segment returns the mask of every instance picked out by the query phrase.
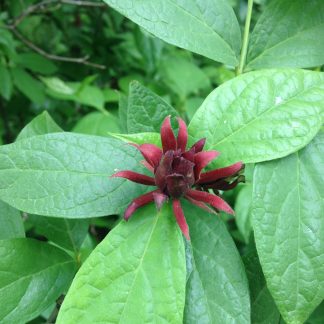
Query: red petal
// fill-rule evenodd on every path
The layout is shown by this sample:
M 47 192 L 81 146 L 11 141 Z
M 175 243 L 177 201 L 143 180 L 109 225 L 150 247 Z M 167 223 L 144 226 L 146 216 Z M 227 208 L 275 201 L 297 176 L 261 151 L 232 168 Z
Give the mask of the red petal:
M 160 192 L 154 192 L 153 195 L 156 206 L 158 210 L 160 210 L 163 204 L 168 198 L 168 196 Z
M 155 185 L 155 181 L 154 178 L 138 173 L 131 171 L 121 171 L 112 175 L 111 177 L 119 177 L 127 179 L 136 183 L 138 183 L 146 185 Z
M 161 129 L 161 139 L 163 150 L 164 153 L 168 151 L 169 150 L 176 150 L 177 142 L 176 144 L 176 139 L 174 135 L 173 131 L 171 127 L 170 116 L 169 116 L 167 117 L 166 117 L 162 124 Z
M 158 147 L 153 144 L 143 144 L 138 147 L 138 148 L 148 163 L 152 165 L 153 168 L 157 167 L 162 156 L 162 150 Z
M 153 201 L 154 199 L 154 193 L 158 190 L 155 190 L 140 196 L 134 199 L 131 203 L 127 208 L 124 214 L 124 219 L 127 221 L 137 209 Z
M 198 179 L 201 171 L 205 166 L 219 155 L 219 152 L 215 151 L 205 151 L 195 154 L 195 161 L 194 159 L 195 165 L 195 178 Z
M 176 118 L 178 119 L 179 127 L 178 135 L 177 140 L 177 149 L 179 149 L 182 151 L 180 152 L 185 152 L 186 147 L 187 143 L 188 137 L 187 127 L 185 123 L 181 118 Z
M 211 213 L 216 214 L 215 210 L 214 210 L 210 208 L 204 203 L 200 201 L 198 201 L 188 196 L 185 196 L 186 199 L 193 204 L 205 210 L 209 213 Z
M 203 138 L 201 139 L 194 144 L 190 149 L 191 150 L 193 149 L 195 153 L 201 152 L 202 151 L 206 141 L 206 138 Z
M 234 214 L 234 212 L 232 209 L 224 200 L 217 196 L 203 191 L 200 191 L 189 189 L 185 195 L 196 200 L 207 203 L 214 207 L 215 208 L 226 212 L 230 214 Z
M 188 226 L 182 209 L 181 204 L 179 200 L 175 199 L 172 203 L 173 209 L 174 214 L 177 222 L 182 232 L 188 241 L 189 239 L 190 241 Z
M 239 171 L 240 171 L 244 163 L 240 162 L 235 163 L 235 164 L 222 168 L 206 172 L 201 174 L 200 177 L 199 181 L 196 183 L 201 184 L 205 184 L 213 182 L 219 179 L 228 177 L 233 175 Z

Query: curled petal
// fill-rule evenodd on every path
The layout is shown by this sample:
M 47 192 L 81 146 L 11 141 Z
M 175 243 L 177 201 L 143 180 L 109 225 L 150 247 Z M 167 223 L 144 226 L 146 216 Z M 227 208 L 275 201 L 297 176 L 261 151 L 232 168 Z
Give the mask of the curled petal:
M 194 144 L 190 149 L 190 150 L 194 150 L 195 153 L 201 152 L 202 151 L 206 141 L 206 138 L 203 138 L 201 139 Z
M 177 222 L 182 232 L 188 241 L 189 239 L 190 241 L 189 233 L 189 229 L 183 212 L 180 201 L 178 199 L 174 199 L 172 203 L 173 209 L 174 214 Z
M 174 151 L 168 151 L 167 153 L 163 155 L 159 164 L 155 171 L 155 182 L 157 186 L 158 187 L 159 187 L 161 191 L 164 191 L 166 184 L 166 176 L 172 173 L 172 164 L 174 155 Z
M 153 195 L 155 203 L 156 206 L 159 211 L 166 200 L 167 202 L 168 196 L 160 192 L 154 192 Z
M 186 196 L 202 202 L 207 203 L 214 207 L 215 208 L 227 212 L 225 213 L 234 214 L 234 212 L 232 209 L 224 200 L 217 196 L 209 193 L 208 192 L 200 191 L 189 189 L 186 194 Z
M 198 184 L 204 184 L 211 183 L 219 179 L 229 177 L 235 174 L 242 169 L 243 165 L 243 163 L 242 162 L 238 162 L 234 164 L 227 167 L 222 168 L 206 172 L 201 174 L 199 179 Z
M 154 193 L 158 191 L 156 190 L 155 190 L 148 193 L 142 195 L 134 199 L 131 203 L 127 208 L 124 214 L 124 219 L 127 221 L 137 209 L 153 201 L 154 199 Z
M 166 117 L 162 124 L 161 129 L 161 139 L 163 150 L 164 153 L 168 151 L 169 150 L 176 150 L 177 146 L 176 139 L 174 135 L 173 131 L 171 127 L 170 116 Z
M 188 160 L 193 163 L 194 163 L 194 159 L 195 153 L 194 149 L 191 149 L 183 153 L 182 154 L 181 156 L 187 160 Z
M 147 162 L 154 168 L 157 167 L 162 156 L 162 150 L 158 147 L 153 144 L 143 144 L 139 146 L 138 147 L 138 148 Z
M 186 147 L 187 143 L 188 137 L 187 127 L 185 123 L 182 119 L 178 117 L 179 128 L 177 140 L 177 149 L 179 149 L 182 151 L 180 152 L 185 152 Z
M 215 210 L 214 210 L 210 208 L 204 203 L 200 201 L 194 199 L 188 196 L 183 197 L 185 198 L 190 202 L 198 207 L 202 208 L 203 209 L 209 213 L 211 213 L 216 214 Z
M 142 184 L 147 185 L 155 185 L 155 181 L 154 178 L 147 176 L 143 174 L 138 173 L 131 171 L 120 171 L 110 176 L 113 177 L 118 177 L 127 179 L 133 182 Z
M 199 179 L 200 173 L 203 168 L 209 164 L 207 163 L 209 163 L 219 155 L 219 152 L 215 151 L 204 151 L 196 154 L 195 155 L 195 178 L 198 179 Z

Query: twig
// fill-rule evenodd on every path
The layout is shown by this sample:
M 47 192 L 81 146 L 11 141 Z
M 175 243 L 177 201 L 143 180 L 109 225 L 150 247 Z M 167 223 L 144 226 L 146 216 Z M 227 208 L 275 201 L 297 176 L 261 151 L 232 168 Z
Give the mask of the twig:
M 42 10 L 49 6 L 56 4 L 57 5 L 63 4 L 80 6 L 97 7 L 103 7 L 107 6 L 103 3 L 97 2 L 84 1 L 76 0 L 44 0 L 40 2 L 30 6 L 24 11 L 12 22 L 10 26 L 16 27 L 29 15 L 40 10 Z
M 77 58 L 61 56 L 55 55 L 47 52 L 33 43 L 29 40 L 24 37 L 14 26 L 7 26 L 7 28 L 11 30 L 17 38 L 18 38 L 27 46 L 36 52 L 45 57 L 51 60 L 67 62 L 70 62 L 80 64 L 100 69 L 104 69 L 107 67 L 106 66 L 94 63 L 88 61 L 89 57 L 88 55 L 83 57 Z

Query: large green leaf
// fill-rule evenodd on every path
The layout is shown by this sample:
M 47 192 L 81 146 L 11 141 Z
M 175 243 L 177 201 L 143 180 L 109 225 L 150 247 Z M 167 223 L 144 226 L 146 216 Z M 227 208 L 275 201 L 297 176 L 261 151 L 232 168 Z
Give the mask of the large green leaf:
M 134 196 L 140 194 L 146 187 L 121 179 L 113 179 L 109 177 L 118 170 L 136 169 L 141 173 L 143 169 L 139 164 L 140 157 L 136 149 L 117 140 L 101 137 L 68 133 L 54 133 L 33 137 L 0 147 L 0 198 L 20 210 L 31 213 L 49 216 L 56 216 L 73 218 L 102 216 L 121 212 Z
M 24 237 L 25 233 L 22 218 L 19 211 L 5 203 L 0 200 L 0 240 L 3 239 L 15 238 Z
M 46 217 L 35 215 L 29 215 L 29 219 L 35 227 L 36 233 L 40 234 L 56 244 L 66 249 L 70 250 L 74 252 L 76 256 L 78 255 L 80 248 L 87 234 L 88 230 L 88 221 L 84 219 L 70 219 L 60 218 Z
M 169 205 L 164 206 L 161 211 L 157 214 L 155 206 L 152 204 L 138 211 L 129 222 L 122 221 L 117 227 L 112 230 L 106 238 L 94 251 L 84 264 L 76 276 L 66 297 L 57 320 L 57 324 L 81 323 L 145 323 L 181 323 L 185 299 L 185 283 L 186 273 L 184 248 L 182 236 L 176 224 Z
M 217 61 L 231 65 L 236 66 L 238 62 L 238 58 L 241 42 L 241 35 L 239 25 L 233 10 L 227 0 L 188 0 L 184 1 L 176 0 L 157 0 L 153 1 L 145 0 L 139 0 L 135 1 L 131 0 L 120 1 L 112 0 L 104 0 L 107 4 L 138 24 L 156 36 L 169 43 L 205 56 Z
M 142 85 L 136 81 L 130 83 L 129 92 L 127 114 L 127 128 L 129 133 L 152 132 L 160 132 L 161 123 L 162 123 L 165 117 L 169 115 L 173 116 L 177 116 L 177 112 L 168 104 L 160 97 L 147 88 Z
M 202 211 L 196 207 L 186 204 L 185 207 L 185 214 L 189 225 L 191 241 L 191 248 L 187 249 L 187 253 L 191 254 L 191 259 L 189 262 L 189 269 L 186 292 L 186 303 L 184 319 L 184 323 L 250 323 L 250 315 L 249 290 L 244 268 L 238 252 L 224 224 L 217 215 L 212 215 Z
M 197 112 L 190 123 L 189 130 L 190 135 L 196 139 L 207 137 L 207 147 L 222 152 L 217 161 L 220 165 L 241 160 L 247 163 L 259 162 L 274 159 L 285 156 L 305 146 L 316 135 L 322 124 L 320 113 L 324 111 L 324 73 L 313 72 L 300 70 L 287 69 L 285 70 L 268 70 L 248 73 L 225 83 L 212 92 L 207 98 Z
M 254 245 L 252 250 L 247 253 L 243 258 L 246 270 L 247 276 L 249 280 L 250 293 L 251 301 L 251 324 L 279 324 L 280 314 L 270 293 L 267 287 L 266 283 L 261 267 L 256 250 Z
M 61 295 L 68 286 L 73 276 L 75 269 L 74 261 L 63 251 L 49 244 L 30 239 L 0 240 L 0 270 L 1 274 L 0 279 L 0 322 L 4 324 L 21 323 L 25 323 L 37 316 L 43 311 L 54 303 L 57 298 Z
M 247 68 L 255 69 L 275 67 L 311 67 L 324 64 L 324 58 L 323 54 L 324 50 L 324 2 L 321 0 L 314 0 L 310 1 L 298 0 L 291 1 L 273 0 L 264 11 L 257 23 L 252 33 L 250 43 L 248 55 L 248 64 Z
M 20 140 L 28 138 L 33 136 L 46 134 L 49 133 L 63 132 L 63 131 L 55 122 L 51 117 L 45 110 L 44 112 L 39 115 L 36 117 L 28 124 L 22 129 L 17 138 L 17 140 Z
M 127 134 L 120 134 L 112 133 L 110 134 L 111 136 L 121 140 L 128 143 L 133 143 L 140 144 L 149 143 L 154 144 L 160 147 L 161 147 L 161 140 L 160 135 L 159 133 L 149 132 L 143 132 L 145 133 Z
M 324 178 L 323 174 L 324 156 L 324 131 L 321 131 L 308 146 L 302 150 L 282 159 L 260 164 L 256 166 L 254 177 L 253 202 L 253 223 L 257 248 L 269 289 L 276 302 L 281 313 L 288 323 L 303 323 L 324 297 L 324 206 L 323 202 L 324 194 L 323 188 Z

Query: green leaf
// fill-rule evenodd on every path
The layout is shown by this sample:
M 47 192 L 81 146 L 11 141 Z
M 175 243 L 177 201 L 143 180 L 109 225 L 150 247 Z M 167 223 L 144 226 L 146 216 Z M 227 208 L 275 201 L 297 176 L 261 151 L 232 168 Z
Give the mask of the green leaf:
M 75 218 L 102 216 L 122 212 L 129 201 L 143 192 L 146 187 L 121 179 L 109 177 L 118 170 L 134 170 L 140 172 L 144 170 L 139 163 L 140 155 L 135 148 L 114 139 L 94 136 L 69 133 L 54 133 L 29 138 L 12 144 L 0 147 L 0 198 L 16 208 L 29 213 L 49 216 Z
M 128 98 L 127 96 L 122 94 L 123 93 L 119 93 L 119 99 L 118 112 L 118 116 L 119 118 L 121 131 L 124 133 L 128 133 L 127 122 L 128 104 Z
M 0 240 L 5 239 L 14 238 L 25 237 L 25 233 L 22 218 L 19 211 L 5 203 L 0 200 Z
M 65 100 L 69 100 L 83 104 L 97 109 L 100 111 L 105 112 L 104 105 L 105 101 L 105 97 L 101 89 L 95 86 L 87 84 L 89 82 L 65 82 L 61 80 L 56 77 L 43 77 L 42 80 L 47 87 L 47 93 L 51 96 L 58 99 Z
M 170 115 L 174 117 L 178 115 L 176 111 L 160 97 L 147 88 L 142 85 L 137 81 L 133 81 L 130 85 L 129 91 L 127 115 L 127 128 L 129 133 L 152 132 L 160 132 L 160 128 L 162 123 L 166 116 Z
M 314 0 L 310 1 L 298 0 L 291 1 L 273 0 L 267 7 L 259 19 L 252 33 L 249 47 L 247 68 L 254 69 L 277 67 L 309 67 L 318 66 L 324 64 L 324 59 L 323 55 L 324 49 L 324 14 L 324 2 L 321 0 Z
M 205 56 L 217 61 L 236 66 L 238 62 L 238 57 L 241 44 L 241 35 L 239 25 L 233 10 L 226 0 L 189 0 L 185 1 L 167 0 L 158 0 L 153 3 L 142 0 L 136 1 L 128 0 L 124 1 L 108 0 L 104 0 L 107 4 L 147 30 L 154 35 L 169 43 Z
M 54 73 L 58 70 L 57 69 L 54 63 L 51 61 L 45 58 L 45 57 L 35 53 L 22 53 L 17 56 L 17 60 L 19 64 L 23 67 L 32 71 L 38 73 L 45 75 L 49 75 Z
M 323 185 L 324 179 L 323 175 L 324 155 L 324 131 L 321 131 L 308 146 L 302 150 L 282 159 L 257 165 L 254 174 L 253 204 L 252 208 L 255 237 L 261 264 L 268 283 L 268 287 L 284 319 L 289 323 L 303 323 L 322 300 L 324 295 L 324 205 L 323 200 L 324 196 Z
M 99 244 L 83 265 L 74 280 L 63 304 L 57 320 L 57 324 L 81 323 L 157 323 L 161 322 L 170 323 L 178 323 L 182 322 L 184 304 L 185 300 L 185 283 L 186 273 L 184 248 L 182 236 L 177 226 L 169 204 L 164 206 L 161 211 L 157 213 L 154 204 L 141 209 L 127 222 L 123 221 L 109 233 L 103 242 Z
M 0 320 L 2 324 L 25 323 L 37 316 L 54 302 L 67 288 L 73 276 L 75 270 L 74 261 L 63 251 L 51 245 L 31 239 L 13 239 L 0 241 L 0 301 L 1 305 L 0 312 Z
M 12 83 L 11 76 L 7 68 L 0 64 L 0 94 L 4 99 L 8 100 L 11 98 L 12 90 Z
M 29 215 L 29 218 L 35 226 L 37 234 L 43 235 L 52 242 L 64 248 L 72 251 L 77 255 L 83 242 L 87 234 L 88 230 L 88 221 L 83 219 L 78 219 L 74 220 L 61 218 L 44 217 L 36 215 Z
M 205 89 L 210 87 L 210 82 L 208 78 L 204 72 L 192 62 L 184 57 L 172 55 L 169 55 L 164 58 L 160 67 L 160 72 L 162 76 L 164 82 L 170 90 L 180 96 L 180 98 L 186 98 L 189 94 L 196 93 L 201 89 Z
M 320 115 L 324 110 L 324 73 L 287 69 L 285 70 L 268 70 L 248 73 L 225 83 L 212 92 L 206 99 L 193 118 L 189 127 L 189 133 L 195 140 L 207 136 L 207 148 L 219 150 L 221 154 L 216 163 L 220 165 L 233 163 L 241 160 L 245 163 L 259 162 L 279 158 L 294 152 L 303 147 L 314 137 L 320 128 L 322 123 Z
M 111 136 L 121 140 L 128 143 L 135 143 L 141 145 L 139 144 L 149 143 L 154 144 L 160 147 L 161 147 L 161 142 L 160 133 L 147 132 L 146 133 L 128 134 L 120 134 L 112 133 L 110 134 Z
M 252 229 L 251 220 L 251 213 L 252 191 L 252 184 L 246 184 L 239 192 L 235 201 L 235 220 L 238 228 L 243 237 L 245 242 L 248 243 Z
M 19 134 L 16 140 L 18 141 L 19 140 L 26 139 L 33 136 L 41 135 L 51 133 L 63 132 L 63 131 L 55 122 L 48 113 L 49 112 L 44 111 L 44 112 L 40 114 L 36 117 L 28 124 L 25 126 Z
M 184 318 L 184 323 L 250 323 L 250 306 L 248 284 L 243 265 L 236 247 L 225 226 L 218 216 L 209 214 L 189 204 L 185 204 L 185 215 L 189 225 L 191 241 L 191 248 L 187 249 L 187 254 L 191 254 L 191 265 L 189 267 L 186 291 L 186 302 Z
M 17 68 L 13 68 L 12 70 L 11 68 L 12 77 L 17 88 L 28 98 L 33 102 L 39 104 L 43 104 L 45 100 L 45 96 L 43 84 L 33 77 L 23 69 Z
M 81 119 L 80 119 L 73 129 L 73 132 L 93 135 L 104 136 L 108 136 L 108 132 L 119 132 L 120 130 L 118 126 L 118 119 L 111 114 L 107 112 L 105 114 L 99 112 L 95 112 L 88 114 Z
M 249 283 L 251 300 L 251 324 L 275 324 L 279 323 L 280 314 L 268 289 L 266 283 L 262 270 L 255 247 L 255 245 L 252 250 L 247 253 L 243 258 Z

